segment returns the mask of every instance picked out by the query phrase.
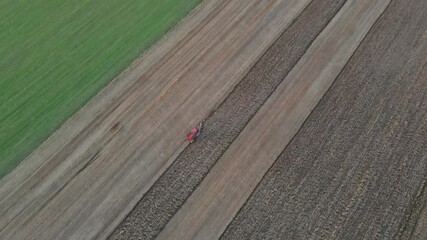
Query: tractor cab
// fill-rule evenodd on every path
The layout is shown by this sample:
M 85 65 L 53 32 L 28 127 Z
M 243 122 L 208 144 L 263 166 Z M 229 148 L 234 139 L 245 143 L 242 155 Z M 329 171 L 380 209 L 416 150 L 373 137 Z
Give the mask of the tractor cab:
M 195 127 L 187 134 L 186 139 L 187 140 L 191 143 L 193 143 L 199 135 L 201 130 L 201 125 L 203 124 L 199 124 L 199 126 L 197 127 Z

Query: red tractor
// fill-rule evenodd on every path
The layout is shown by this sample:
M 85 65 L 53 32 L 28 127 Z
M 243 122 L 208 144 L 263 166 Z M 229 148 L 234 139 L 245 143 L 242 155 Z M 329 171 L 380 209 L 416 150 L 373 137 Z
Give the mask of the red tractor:
M 187 140 L 191 143 L 193 143 L 200 134 L 201 129 L 202 125 L 202 123 L 200 123 L 198 127 L 193 128 L 190 132 L 190 133 L 187 134 L 186 139 Z

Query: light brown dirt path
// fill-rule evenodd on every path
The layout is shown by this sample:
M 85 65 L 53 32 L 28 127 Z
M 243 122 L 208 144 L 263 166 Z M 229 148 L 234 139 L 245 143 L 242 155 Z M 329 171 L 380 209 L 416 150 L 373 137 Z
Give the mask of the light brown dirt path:
M 388 5 L 390 1 L 349 0 L 341 10 L 310 47 L 305 54 L 265 104 L 253 118 L 199 186 L 160 234 L 158 239 L 218 239 L 255 187 L 262 177 L 294 135 L 312 110 L 340 72 L 372 25 Z
M 106 237 L 172 161 L 186 144 L 183 139 L 186 132 L 207 116 L 242 78 L 259 57 L 310 1 L 261 0 L 253 1 L 236 0 L 230 1 L 211 0 L 206 2 L 157 46 L 159 50 L 153 50 L 144 61 L 125 76 L 125 80 L 117 80 L 77 114 L 14 171 L 1 182 L 0 193 L 0 235 L 6 239 L 61 239 L 66 238 L 83 239 L 102 238 Z

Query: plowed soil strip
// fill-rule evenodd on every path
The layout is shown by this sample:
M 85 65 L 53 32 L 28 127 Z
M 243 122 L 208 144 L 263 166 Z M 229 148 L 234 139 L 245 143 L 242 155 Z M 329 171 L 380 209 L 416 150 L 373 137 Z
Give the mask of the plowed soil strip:
M 419 216 L 419 218 L 416 225 L 414 230 L 410 236 L 409 240 L 410 239 L 416 240 L 421 239 L 426 239 L 427 237 L 427 206 L 426 201 L 427 203 L 427 198 L 425 195 L 423 201 L 424 201 L 424 205 L 422 210 Z
M 223 239 L 231 240 L 238 239 L 399 239 L 399 230 L 404 229 L 403 239 L 427 239 L 427 219 L 425 186 L 427 177 L 427 23 L 427 2 L 423 0 L 397 0 L 392 2 L 374 25 L 342 72 L 291 142 L 266 175 L 225 232 Z
M 158 239 L 215 239 L 219 238 L 262 177 L 294 135 L 307 117 L 342 69 L 372 25 L 388 5 L 389 1 L 352 0 L 347 2 L 336 16 L 310 47 L 305 54 L 259 111 L 252 119 L 194 192 L 183 206 L 171 220 L 160 234 Z
M 410 239 L 412 240 L 427 239 L 427 172 L 426 170 L 425 179 L 421 182 L 421 186 L 417 194 L 413 205 L 409 212 L 411 213 L 411 217 L 408 221 L 403 224 L 402 232 L 400 235 L 400 239 Z M 427 152 L 427 143 L 425 143 L 425 152 Z M 427 161 L 427 157 L 426 155 L 424 161 Z M 427 125 L 427 119 L 425 124 Z M 427 75 L 427 70 L 425 74 Z M 410 221 L 413 219 L 415 221 Z M 425 135 L 427 136 L 427 132 Z
M 220 104 L 224 98 L 249 70 L 255 62 L 307 5 L 310 1 L 261 0 L 248 3 L 242 0 L 226 1 L 213 0 L 200 7 L 212 7 L 209 11 L 216 11 L 206 22 L 201 20 L 199 29 L 185 42 L 178 41 L 176 46 L 172 46 L 168 52 L 158 53 L 158 62 L 138 75 L 139 79 L 119 90 L 115 89 L 119 94 L 109 98 L 99 97 L 98 101 L 114 100 L 100 109 L 91 109 L 92 116 L 85 112 L 79 114 L 88 117 L 86 127 L 71 140 L 63 141 L 60 146 L 51 140 L 34 153 L 32 157 L 40 158 L 36 165 L 24 163 L 17 170 L 25 173 L 16 173 L 5 179 L 0 190 L 0 235 L 7 239 L 24 239 L 29 237 L 38 239 L 89 238 L 106 237 L 122 217 L 130 210 L 129 205 L 135 204 L 173 160 L 172 156 L 186 144 L 183 139 L 185 133 L 203 119 Z M 64 125 L 60 132 L 67 132 L 75 123 Z M 34 171 L 28 171 L 26 165 Z
M 110 238 L 115 239 L 153 239 L 174 215 L 216 162 L 253 116 L 265 102 L 268 97 L 280 83 L 302 56 L 318 35 L 344 4 L 346 0 L 318 0 L 311 3 L 263 56 L 221 105 L 204 123 L 202 132 L 197 141 L 187 147 L 172 165 L 143 198 Z

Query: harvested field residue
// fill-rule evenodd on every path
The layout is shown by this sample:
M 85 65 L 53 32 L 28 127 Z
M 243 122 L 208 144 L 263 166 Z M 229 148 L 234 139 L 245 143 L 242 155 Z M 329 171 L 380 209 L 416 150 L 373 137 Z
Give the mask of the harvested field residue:
M 150 239 L 156 236 L 203 179 L 222 154 L 229 146 L 250 119 L 264 103 L 268 97 L 301 57 L 313 41 L 346 1 L 321 0 L 312 2 L 304 11 L 273 45 L 234 90 L 217 110 L 205 121 L 201 136 L 180 155 L 175 162 L 144 197 L 119 227 L 112 235 L 110 239 L 126 239 L 135 238 Z
M 412 229 L 407 223 L 409 215 L 418 211 L 413 211 L 419 194 L 427 175 L 427 34 L 427 2 L 423 0 L 399 0 L 392 3 L 373 27 L 332 87 L 316 108 L 293 140 L 267 174 L 221 238 L 226 239 L 395 239 L 404 225 Z

